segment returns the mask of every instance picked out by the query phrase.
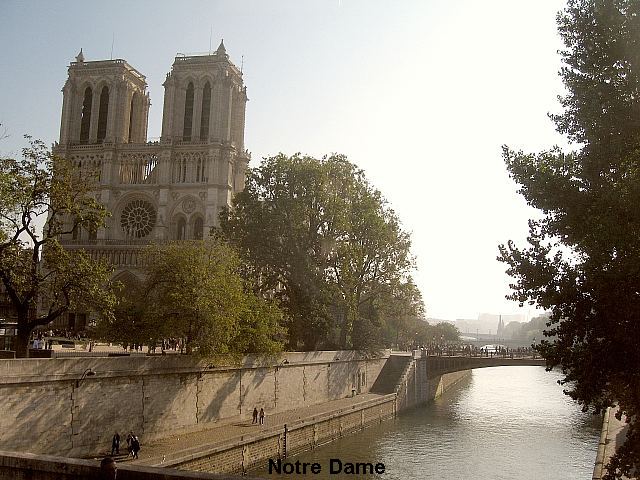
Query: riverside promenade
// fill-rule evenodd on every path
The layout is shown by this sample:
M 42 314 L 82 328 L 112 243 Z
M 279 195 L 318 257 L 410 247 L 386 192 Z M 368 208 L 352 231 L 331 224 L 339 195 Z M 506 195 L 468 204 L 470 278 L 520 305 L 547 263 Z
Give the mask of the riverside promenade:
M 322 422 L 357 414 L 358 418 L 362 416 L 364 428 L 364 410 L 383 405 L 389 406 L 390 417 L 395 413 L 392 407 L 396 394 L 386 395 L 367 393 L 322 403 L 317 405 L 297 408 L 273 414 L 266 413 L 264 425 L 253 424 L 251 416 L 234 418 L 212 423 L 206 430 L 172 436 L 147 444 L 143 444 L 137 461 L 126 458 L 118 459 L 119 462 L 125 462 L 143 466 L 152 466 L 173 467 L 198 470 L 204 469 L 193 465 L 198 459 L 229 450 L 246 448 L 247 444 L 255 443 L 279 435 L 285 431 L 285 427 L 302 428 Z M 221 466 L 220 470 L 211 470 L 217 473 L 245 470 L 244 463 L 235 467 Z M 282 451 L 275 450 L 267 457 L 276 458 Z M 356 429 L 353 428 L 345 429 L 345 434 Z M 383 421 L 382 416 L 374 420 Z M 252 466 L 258 465 L 254 460 Z M 121 450 L 127 449 L 125 444 Z
M 619 420 L 614 416 L 618 408 L 610 407 L 605 412 L 603 416 L 603 425 L 592 480 L 601 480 L 606 473 L 605 467 L 609 462 L 611 458 L 615 453 L 617 447 L 626 441 L 626 434 L 629 427 L 624 420 Z M 623 480 L 629 477 L 623 476 Z

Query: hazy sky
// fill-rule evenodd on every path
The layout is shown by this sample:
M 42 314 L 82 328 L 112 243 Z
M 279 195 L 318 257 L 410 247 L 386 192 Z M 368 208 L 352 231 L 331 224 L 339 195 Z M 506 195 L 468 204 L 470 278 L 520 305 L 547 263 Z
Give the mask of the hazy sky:
M 428 316 L 440 318 L 476 318 L 479 312 L 508 314 L 520 311 L 517 305 L 504 299 L 509 290 L 504 266 L 496 261 L 498 244 L 513 239 L 522 243 L 527 233 L 527 220 L 532 214 L 509 179 L 501 157 L 501 145 L 537 151 L 561 142 L 546 114 L 559 111 L 557 96 L 564 90 L 558 76 L 560 40 L 556 34 L 555 16 L 565 3 L 557 0 L 455 0 L 375 1 L 371 0 L 279 1 L 261 0 L 57 2 L 4 1 L 0 9 L 0 121 L 11 136 L 0 142 L 1 154 L 18 152 L 25 132 L 51 143 L 58 139 L 63 86 L 69 64 L 82 46 L 86 60 L 109 59 L 113 40 L 113 58 L 123 58 L 147 77 L 152 104 L 149 122 L 149 137 L 160 136 L 164 79 L 177 52 L 208 52 L 212 30 L 214 51 L 222 37 L 228 52 L 238 67 L 244 55 L 244 78 L 248 91 L 245 142 L 252 154 L 252 165 L 278 152 L 311 154 L 342 153 L 365 170 L 372 183 L 383 192 L 411 234 L 418 267 L 415 277 L 425 299 Z

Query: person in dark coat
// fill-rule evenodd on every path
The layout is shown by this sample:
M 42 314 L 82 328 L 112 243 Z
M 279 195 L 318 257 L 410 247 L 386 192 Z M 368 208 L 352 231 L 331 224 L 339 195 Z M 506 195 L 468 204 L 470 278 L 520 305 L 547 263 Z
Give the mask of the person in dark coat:
M 252 424 L 257 424 L 258 422 L 258 411 L 256 407 L 254 407 L 253 413 L 253 417 Z
M 264 423 L 265 413 L 263 408 L 261 408 L 259 413 L 260 425 L 264 425 Z
M 113 435 L 112 442 L 111 455 L 119 455 L 120 437 L 118 433 L 119 432 L 115 432 L 114 437 Z
M 138 453 L 140 450 L 140 443 L 138 437 L 134 435 L 132 438 L 131 445 L 132 452 L 133 456 L 134 459 L 138 459 Z
M 126 456 L 132 455 L 132 446 L 133 432 L 130 432 L 127 436 L 126 440 L 127 444 L 128 455 Z

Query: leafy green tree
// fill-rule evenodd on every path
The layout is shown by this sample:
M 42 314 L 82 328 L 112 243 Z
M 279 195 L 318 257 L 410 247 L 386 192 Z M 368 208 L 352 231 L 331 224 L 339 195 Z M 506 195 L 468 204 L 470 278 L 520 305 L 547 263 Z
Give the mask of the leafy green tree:
M 446 322 L 440 322 L 429 329 L 429 333 L 431 336 L 431 338 L 435 337 L 437 341 L 455 342 L 460 340 L 460 332 L 458 328 L 454 325 L 450 323 Z
M 318 168 L 315 160 L 304 157 L 295 157 L 290 160 L 282 154 L 264 161 L 260 167 L 249 171 L 244 191 L 235 196 L 233 209 L 221 215 L 221 225 L 224 236 L 237 247 L 247 265 L 245 269 L 245 276 L 250 279 L 258 292 L 275 295 L 286 310 L 288 319 L 289 344 L 293 349 L 302 344 L 306 350 L 311 350 L 327 339 L 326 334 L 334 328 L 333 313 L 329 307 L 331 294 L 324 278 L 324 271 L 327 265 L 330 243 L 324 242 L 323 238 L 333 236 L 326 231 L 333 227 L 322 209 L 328 202 L 323 172 Z
M 401 229 L 399 220 L 380 193 L 369 184 L 362 171 L 351 164 L 346 164 L 346 159 L 342 159 L 339 165 L 328 164 L 332 190 L 339 192 L 338 200 L 333 203 L 338 221 L 334 230 L 333 247 L 330 253 L 328 270 L 330 283 L 339 291 L 344 307 L 344 320 L 340 327 L 340 346 L 361 349 L 378 346 L 371 337 L 372 317 L 363 315 L 363 307 L 385 297 L 385 293 L 407 280 L 407 275 L 414 265 L 410 250 L 411 243 L 409 234 Z
M 147 306 L 146 293 L 144 282 L 129 277 L 125 282 L 116 279 L 115 291 L 117 300 L 113 316 L 107 319 L 98 322 L 90 331 L 92 338 L 100 339 L 111 342 L 117 342 L 126 345 L 136 344 L 152 346 L 162 339 L 162 329 L 159 329 L 158 320 L 144 314 Z
M 311 349 L 320 347 L 363 348 L 379 346 L 383 331 L 383 323 L 376 311 L 378 299 L 393 289 L 395 285 L 407 281 L 407 275 L 413 265 L 408 234 L 402 231 L 396 216 L 379 192 L 370 186 L 363 172 L 341 155 L 332 155 L 321 160 L 299 155 L 289 157 L 281 154 L 267 159 L 257 168 L 250 171 L 244 191 L 235 197 L 233 207 L 221 216 L 222 232 L 239 250 L 250 266 L 247 272 L 261 292 L 272 292 L 280 298 L 289 318 L 289 347 Z
M 376 310 L 384 320 L 384 345 L 399 348 L 411 344 L 415 339 L 416 330 L 415 325 L 417 320 L 419 325 L 428 323 L 422 320 L 425 311 L 421 293 L 410 276 L 407 281 L 398 283 L 394 288 L 389 290 L 386 295 L 381 295 L 376 301 Z
M 201 241 L 183 241 L 149 246 L 146 252 L 146 266 L 143 271 L 144 279 L 131 295 L 124 295 L 116 316 L 111 322 L 99 326 L 102 336 L 121 341 L 153 341 L 171 337 L 184 339 L 186 352 L 206 356 L 230 353 L 252 353 L 269 354 L 281 351 L 285 332 L 282 326 L 282 312 L 275 304 L 249 291 L 239 273 L 240 263 L 237 255 L 232 248 L 217 239 L 210 237 Z
M 107 214 L 104 208 L 91 194 L 94 179 L 82 176 L 69 162 L 52 154 L 42 142 L 30 139 L 30 146 L 24 149 L 22 158 L 0 158 L 0 278 L 16 313 L 18 327 L 16 354 L 20 357 L 28 356 L 28 338 L 35 327 L 48 324 L 69 310 L 90 310 L 108 317 L 112 314 L 115 300 L 109 281 L 111 270 L 105 262 L 93 261 L 86 252 L 65 250 L 59 243 L 59 237 L 81 227 L 92 231 L 101 226 Z
M 553 116 L 558 130 L 574 142 L 576 151 L 564 153 L 557 147 L 538 154 L 528 154 L 504 148 L 504 158 L 511 176 L 520 186 L 520 191 L 529 204 L 540 211 L 542 218 L 530 221 L 528 247 L 518 247 L 512 242 L 500 246 L 500 260 L 506 263 L 508 272 L 514 279 L 512 300 L 534 303 L 551 312 L 545 335 L 556 337 L 542 341 L 538 348 L 550 367 L 561 366 L 567 393 L 586 409 L 597 411 L 616 402 L 630 423 L 627 438 L 608 465 L 607 479 L 640 473 L 640 431 L 637 424 L 640 408 L 640 158 L 640 3 L 629 0 L 569 0 L 566 9 L 558 15 L 558 28 L 565 45 L 561 75 L 567 88 L 567 95 L 561 99 L 563 114 Z

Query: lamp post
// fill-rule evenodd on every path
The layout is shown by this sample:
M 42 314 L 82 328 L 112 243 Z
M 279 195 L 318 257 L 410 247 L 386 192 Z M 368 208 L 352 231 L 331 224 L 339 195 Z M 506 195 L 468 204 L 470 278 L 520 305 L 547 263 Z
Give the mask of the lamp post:
M 91 368 L 87 368 L 79 379 L 76 380 L 75 385 L 78 389 L 80 385 L 83 380 L 87 377 L 91 376 L 95 376 L 96 374 Z

